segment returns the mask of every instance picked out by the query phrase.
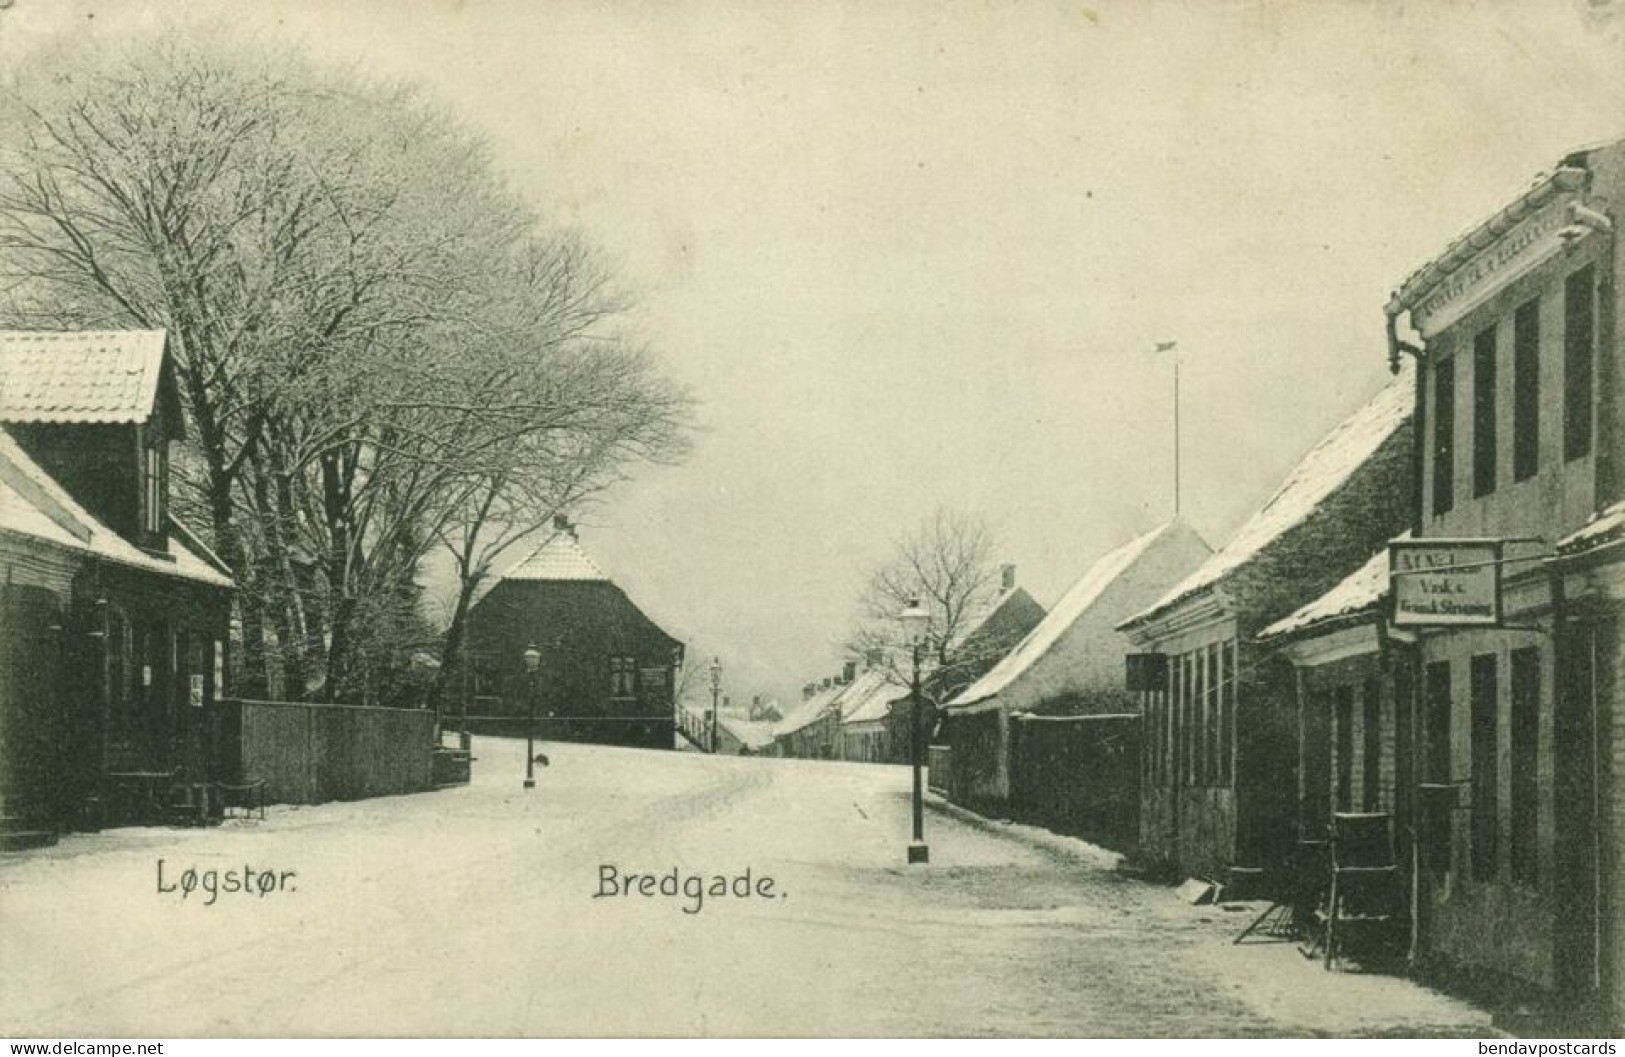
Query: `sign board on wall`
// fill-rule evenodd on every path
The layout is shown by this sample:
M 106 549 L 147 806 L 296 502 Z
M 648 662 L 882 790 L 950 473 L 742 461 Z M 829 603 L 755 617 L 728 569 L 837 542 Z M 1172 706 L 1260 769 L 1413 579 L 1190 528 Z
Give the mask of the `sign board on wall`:
M 1498 626 L 1501 619 L 1500 575 L 1502 543 L 1498 540 L 1394 540 L 1388 549 L 1392 605 L 1392 621 L 1395 626 Z

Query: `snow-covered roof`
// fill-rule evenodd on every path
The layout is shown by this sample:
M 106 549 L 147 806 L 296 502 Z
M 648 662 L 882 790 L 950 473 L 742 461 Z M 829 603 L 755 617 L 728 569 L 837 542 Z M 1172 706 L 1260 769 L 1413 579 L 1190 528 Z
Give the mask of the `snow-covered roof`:
M 499 580 L 552 581 L 607 581 L 610 577 L 584 550 L 571 530 L 557 531 L 527 557 L 510 567 L 500 576 Z
M 1371 557 L 1367 562 L 1326 593 L 1261 631 L 1257 638 L 1266 639 L 1298 632 L 1342 618 L 1376 610 L 1386 596 L 1389 588 L 1389 553 L 1384 549 Z
M 170 517 L 166 559 L 145 551 L 114 532 L 84 508 L 23 450 L 5 429 L 0 426 L 0 531 L 22 535 L 93 557 L 150 572 L 192 580 L 224 588 L 235 586 L 220 560 L 174 517 Z
M 1612 541 L 1625 535 L 1625 501 L 1614 504 L 1595 514 L 1578 530 L 1559 540 L 1556 551 L 1563 556 L 1577 554 Z
M 775 736 L 781 736 L 791 734 L 804 728 L 819 720 L 851 684 L 833 683 L 828 687 L 822 688 L 793 707 L 780 723 L 775 726 Z
M 163 330 L 80 332 L 0 331 L 0 423 L 127 423 L 145 421 L 152 413 L 157 394 L 165 344 Z
M 1355 474 L 1411 418 L 1415 366 L 1407 359 L 1401 368 L 1375 396 L 1333 430 L 1303 458 L 1269 500 L 1219 550 L 1154 605 L 1119 625 L 1125 628 L 1146 622 L 1203 590 L 1212 587 L 1265 552 L 1277 539 L 1309 518 Z
M 1021 585 L 1012 585 L 1009 589 L 1004 589 L 972 620 L 967 622 L 949 645 L 950 652 L 962 647 L 978 635 L 998 614 L 1019 597 L 1026 597 L 1029 602 L 1036 603 Z
M 900 698 L 908 695 L 909 690 L 897 684 L 885 668 L 871 668 L 857 677 L 852 684 L 851 691 L 840 699 L 841 723 L 857 723 L 870 722 L 885 718 L 892 703 Z
M 718 723 L 725 728 L 741 743 L 753 749 L 760 748 L 772 744 L 775 734 L 775 724 L 767 722 L 756 722 L 725 713 L 718 713 Z
M 1024 672 L 1050 649 L 1060 637 L 1098 601 L 1107 588 L 1157 541 L 1180 523 L 1171 521 L 1120 546 L 1096 560 L 1068 590 L 1038 625 L 992 668 L 948 703 L 947 707 L 969 705 L 996 695 Z

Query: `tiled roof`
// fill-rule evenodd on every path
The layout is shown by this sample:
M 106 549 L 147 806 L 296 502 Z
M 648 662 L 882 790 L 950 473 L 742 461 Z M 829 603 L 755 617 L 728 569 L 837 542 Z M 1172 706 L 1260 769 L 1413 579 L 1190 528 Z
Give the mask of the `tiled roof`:
M 25 331 L 0 331 L 0 423 L 124 423 L 145 421 L 153 411 L 165 345 L 164 331 L 45 332 Z
M 1252 563 L 1283 535 L 1305 521 L 1330 498 L 1397 432 L 1406 427 L 1412 415 L 1415 366 L 1407 359 L 1398 373 L 1370 400 L 1319 442 L 1298 464 L 1275 493 L 1218 551 L 1150 608 L 1122 623 L 1122 629 L 1152 620 L 1197 593 L 1220 582 L 1239 569 Z
M 235 586 L 218 559 L 180 523 L 171 517 L 166 560 L 140 549 L 111 530 L 81 506 L 22 449 L 4 428 L 0 428 L 0 532 L 19 534 L 108 561 L 154 573 L 187 579 L 225 588 Z
M 500 580 L 557 581 L 609 581 L 607 574 L 586 552 L 570 531 L 558 531 L 526 558 L 515 564 L 500 576 Z

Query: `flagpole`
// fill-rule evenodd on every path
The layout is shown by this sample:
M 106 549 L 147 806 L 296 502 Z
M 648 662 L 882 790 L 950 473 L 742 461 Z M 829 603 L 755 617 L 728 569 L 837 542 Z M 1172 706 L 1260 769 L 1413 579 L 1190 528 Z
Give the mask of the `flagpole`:
M 1175 518 L 1179 518 L 1181 511 L 1181 484 L 1180 473 L 1181 453 L 1180 430 L 1180 357 L 1177 341 L 1155 342 L 1155 352 L 1172 352 L 1174 360 L 1173 381 L 1173 510 Z

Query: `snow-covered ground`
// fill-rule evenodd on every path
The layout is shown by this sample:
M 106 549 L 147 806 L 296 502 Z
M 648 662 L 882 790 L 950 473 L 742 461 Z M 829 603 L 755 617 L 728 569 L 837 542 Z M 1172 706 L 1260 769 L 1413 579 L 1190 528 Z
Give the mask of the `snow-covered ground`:
M 927 819 L 932 865 L 907 868 L 908 773 L 900 768 L 551 745 L 535 791 L 522 791 L 523 743 L 478 739 L 474 785 L 437 793 L 303 808 L 273 807 L 268 820 L 203 830 L 128 829 L 67 839 L 54 849 L 0 858 L 0 1036 L 817 1034 L 1030 1035 L 1489 1034 L 1483 1012 L 1396 978 L 1325 972 L 1288 945 L 1231 946 L 1241 915 L 1179 903 L 1169 890 L 1125 878 L 1098 849 L 1039 831 L 978 823 L 935 811 Z M 689 896 L 596 896 L 604 871 L 731 877 L 752 871 L 751 896 Z M 255 893 L 225 890 L 248 869 Z

